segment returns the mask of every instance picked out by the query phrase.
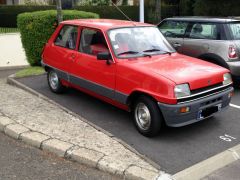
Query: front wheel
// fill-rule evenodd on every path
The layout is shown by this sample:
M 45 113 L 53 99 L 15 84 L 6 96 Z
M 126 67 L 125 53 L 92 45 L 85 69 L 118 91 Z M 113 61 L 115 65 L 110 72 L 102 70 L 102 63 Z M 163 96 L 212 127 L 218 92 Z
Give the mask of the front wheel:
M 60 93 L 64 92 L 65 88 L 62 84 L 56 72 L 57 71 L 55 71 L 51 69 L 49 71 L 48 69 L 47 78 L 49 87 L 52 92 L 56 93 Z
M 148 137 L 152 137 L 157 135 L 160 131 L 163 122 L 163 118 L 161 113 L 157 104 L 152 98 L 146 96 L 142 96 L 138 98 L 134 105 L 134 110 L 133 112 L 135 125 L 138 131 L 143 135 Z

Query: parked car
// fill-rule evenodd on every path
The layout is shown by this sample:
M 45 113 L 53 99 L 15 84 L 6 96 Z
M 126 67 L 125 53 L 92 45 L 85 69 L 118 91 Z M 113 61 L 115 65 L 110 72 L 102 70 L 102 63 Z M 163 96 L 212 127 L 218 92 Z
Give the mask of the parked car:
M 139 132 L 146 136 L 153 136 L 158 134 L 163 123 L 169 126 L 177 127 L 186 125 L 197 122 L 209 117 L 227 107 L 230 102 L 233 89 L 231 76 L 228 70 L 217 65 L 179 54 L 174 49 L 167 41 L 156 26 L 148 24 L 128 21 L 96 19 L 86 20 L 70 20 L 61 23 L 48 41 L 44 48 L 42 56 L 42 64 L 47 72 L 47 79 L 50 89 L 55 93 L 61 93 L 67 87 L 73 87 L 123 109 L 133 113 L 135 125 Z
M 158 26 L 160 30 L 167 39 L 178 52 L 187 55 L 208 61 L 229 69 L 230 69 L 234 80 L 239 86 L 240 82 L 240 21 L 235 19 L 227 18 L 220 18 L 198 17 L 177 17 L 175 18 L 168 18 L 163 20 Z

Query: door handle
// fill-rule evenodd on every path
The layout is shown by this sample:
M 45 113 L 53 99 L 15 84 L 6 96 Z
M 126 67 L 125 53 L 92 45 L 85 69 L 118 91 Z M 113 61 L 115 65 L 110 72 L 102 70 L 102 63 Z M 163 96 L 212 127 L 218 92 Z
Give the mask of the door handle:
M 173 47 L 176 48 L 178 48 L 182 46 L 180 43 L 173 43 Z
M 71 58 L 74 59 L 75 59 L 76 55 L 75 57 L 75 54 L 71 54 Z

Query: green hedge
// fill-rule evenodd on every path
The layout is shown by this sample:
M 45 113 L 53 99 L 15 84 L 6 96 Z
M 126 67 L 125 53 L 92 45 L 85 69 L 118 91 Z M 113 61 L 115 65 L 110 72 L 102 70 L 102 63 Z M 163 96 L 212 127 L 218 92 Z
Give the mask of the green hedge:
M 17 5 L 0 5 L 0 27 L 17 27 L 17 18 L 18 14 L 26 12 L 30 12 L 43 10 L 47 10 L 56 9 L 56 6 L 41 6 Z
M 43 6 L 15 5 L 11 6 L 5 5 L 0 5 L 0 27 L 17 27 L 17 15 L 21 13 L 45 10 L 55 10 L 57 6 Z M 101 18 L 114 19 L 127 19 L 113 6 L 75 6 L 74 9 L 83 11 L 92 12 L 99 14 Z M 139 6 L 118 6 L 123 12 L 133 20 L 138 21 L 139 21 Z M 178 6 L 174 5 L 169 5 L 163 4 L 162 7 L 162 16 L 163 18 L 168 17 L 170 17 L 178 15 Z M 156 23 L 160 21 L 159 19 L 155 19 L 154 15 L 154 11 L 155 7 L 146 5 L 145 8 L 145 21 L 148 22 L 152 23 Z
M 75 6 L 74 9 L 84 11 L 93 12 L 99 14 L 100 18 L 113 19 L 121 19 L 126 20 L 125 16 L 116 9 L 116 7 L 112 6 Z M 139 21 L 139 7 L 137 6 L 117 6 L 131 19 L 135 21 Z
M 240 5 L 240 1 L 236 0 L 200 0 L 196 0 L 196 2 L 194 5 L 194 15 L 201 16 L 239 16 L 240 14 L 240 9 L 239 11 Z
M 22 43 L 26 53 L 27 59 L 30 65 L 34 66 L 40 64 L 42 48 L 47 41 L 55 30 L 54 25 L 56 21 L 56 15 L 57 15 L 55 10 L 50 10 L 46 11 L 38 11 L 30 13 L 25 13 L 18 15 L 17 22 L 19 30 L 20 30 Z M 64 10 L 63 13 L 63 18 L 64 20 L 73 19 L 94 18 L 98 18 L 99 16 L 97 14 L 93 13 L 74 10 Z

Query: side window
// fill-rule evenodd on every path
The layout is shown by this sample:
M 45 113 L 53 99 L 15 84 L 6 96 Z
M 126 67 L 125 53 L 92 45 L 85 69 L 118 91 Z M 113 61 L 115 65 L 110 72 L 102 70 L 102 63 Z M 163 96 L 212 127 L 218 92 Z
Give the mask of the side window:
M 76 48 L 76 44 L 78 32 L 78 28 L 76 26 L 72 26 L 67 25 L 63 26 L 55 41 L 55 45 L 71 49 L 75 49 Z
M 80 42 L 79 51 L 84 53 L 96 56 L 98 53 L 103 52 L 108 52 L 107 44 L 103 34 L 100 31 L 92 29 L 86 28 L 82 30 Z
M 182 38 L 184 36 L 186 29 L 188 25 L 188 23 L 186 22 L 170 21 L 166 21 L 162 23 L 159 27 L 160 31 L 162 32 L 165 37 L 178 38 Z
M 216 39 L 214 40 L 218 39 L 218 35 L 217 26 L 216 24 L 197 23 L 193 24 L 189 37 L 191 38 L 198 39 Z

